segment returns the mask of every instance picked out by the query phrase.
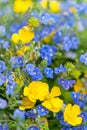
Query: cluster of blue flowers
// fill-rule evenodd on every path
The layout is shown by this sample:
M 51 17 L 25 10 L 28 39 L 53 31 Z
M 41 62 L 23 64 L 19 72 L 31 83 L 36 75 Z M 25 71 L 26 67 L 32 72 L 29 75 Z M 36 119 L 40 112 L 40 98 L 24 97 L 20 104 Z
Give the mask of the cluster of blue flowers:
M 28 1 L 28 0 L 23 1 L 21 0 L 17 3 L 16 0 L 14 2 L 7 0 L 0 0 L 0 130 L 4 130 L 17 129 L 22 130 L 20 129 L 33 130 L 47 130 L 50 128 L 50 130 L 54 130 L 58 129 L 63 130 L 87 130 L 87 77 L 87 51 L 86 47 L 87 37 L 87 0 L 82 1 L 80 0 L 63 0 L 60 2 L 56 0 L 49 0 L 48 2 L 43 0 L 37 1 L 32 0 Z M 34 81 L 39 81 L 44 82 L 48 84 L 49 88 L 47 97 L 44 96 L 44 101 L 48 102 L 48 107 L 46 108 L 42 105 L 42 101 L 35 99 L 33 102 L 33 96 L 31 99 L 23 94 L 25 86 L 29 86 L 29 84 Z M 64 120 L 64 110 L 68 103 L 73 104 L 77 104 L 81 108 L 81 112 L 79 115 L 82 119 L 82 124 L 76 126 L 72 126 Z M 51 109 L 57 105 L 55 100 L 54 102 L 51 101 L 61 98 L 63 100 L 63 104 L 61 110 L 52 114 Z M 61 92 L 61 94 L 59 94 L 60 98 L 57 97 L 58 94 L 51 89 L 53 85 L 55 90 L 58 85 Z M 45 121 L 41 120 L 45 117 L 49 122 L 49 128 Z M 28 7 L 28 11 L 22 12 L 27 8 L 27 4 L 32 5 Z M 22 2 L 19 8 L 19 5 L 15 7 L 16 4 Z M 29 109 L 26 108 L 27 105 L 31 105 Z M 22 108 L 19 106 L 23 104 L 25 106 Z M 27 2 L 28 3 L 24 5 L 23 2 Z M 81 80 L 82 84 L 77 82 Z M 27 30 L 29 35 L 27 37 Z M 29 43 L 25 41 L 30 40 Z M 56 118 L 53 120 L 53 116 Z M 51 97 L 52 93 L 54 95 Z M 34 102 L 36 104 L 33 106 Z M 57 124 L 57 129 L 56 126 L 56 122 Z

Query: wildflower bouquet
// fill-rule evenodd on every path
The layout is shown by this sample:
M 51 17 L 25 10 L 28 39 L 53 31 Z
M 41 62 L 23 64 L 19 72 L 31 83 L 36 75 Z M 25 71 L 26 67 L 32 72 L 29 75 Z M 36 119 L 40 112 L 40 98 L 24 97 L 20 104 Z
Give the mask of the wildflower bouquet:
M 0 0 L 0 130 L 87 130 L 87 47 L 86 49 L 87 43 L 87 0 L 65 0 L 61 1 L 57 0 Z

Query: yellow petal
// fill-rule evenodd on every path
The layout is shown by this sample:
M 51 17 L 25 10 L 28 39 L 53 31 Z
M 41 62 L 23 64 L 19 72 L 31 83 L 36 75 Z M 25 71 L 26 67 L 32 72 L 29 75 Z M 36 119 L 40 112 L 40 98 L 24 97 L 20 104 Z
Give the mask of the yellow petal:
M 61 94 L 60 88 L 56 86 L 54 86 L 51 91 L 50 96 L 53 97 L 60 96 Z
M 49 110 L 53 109 L 52 108 L 52 106 L 49 100 L 46 100 L 41 104 Z
M 79 92 L 83 87 L 83 85 L 81 81 L 79 80 L 78 79 L 74 86 L 74 90 L 75 92 Z
M 46 99 L 46 98 L 49 93 L 49 88 L 48 84 L 38 81 L 34 81 L 30 83 L 29 86 L 24 88 L 24 96 L 28 96 L 29 99 L 34 102 L 37 100 L 38 100 L 42 101 Z
M 14 11 L 17 13 L 24 13 L 29 9 L 27 8 L 32 8 L 33 4 L 32 0 L 15 0 L 14 5 Z
M 48 4 L 48 0 L 41 0 L 41 6 L 45 9 L 46 9 Z
M 29 43 L 34 37 L 34 32 L 30 30 L 31 29 L 27 26 L 24 26 L 23 28 L 18 31 L 19 36 L 22 42 L 25 43 Z
M 17 44 L 19 42 L 20 38 L 18 34 L 16 33 L 14 33 L 11 38 L 12 42 L 16 43 Z
M 80 106 L 78 105 L 73 105 L 72 108 L 72 113 L 77 116 L 78 115 L 81 113 Z
M 25 109 L 29 109 L 33 107 L 34 107 L 34 106 L 36 102 L 34 102 L 30 101 L 28 97 L 24 97 L 22 101 L 22 105 L 19 107 L 21 110 Z
M 52 107 L 51 111 L 55 112 L 59 112 L 61 109 L 63 104 L 63 100 L 62 100 L 59 98 L 52 98 L 50 101 L 52 105 Z
M 28 96 L 29 92 L 29 88 L 27 87 L 25 87 L 24 90 L 23 94 L 25 95 L 23 96 Z
M 54 13 L 59 12 L 60 12 L 61 8 L 60 7 L 60 3 L 57 1 L 53 1 L 55 0 L 49 2 L 50 11 Z

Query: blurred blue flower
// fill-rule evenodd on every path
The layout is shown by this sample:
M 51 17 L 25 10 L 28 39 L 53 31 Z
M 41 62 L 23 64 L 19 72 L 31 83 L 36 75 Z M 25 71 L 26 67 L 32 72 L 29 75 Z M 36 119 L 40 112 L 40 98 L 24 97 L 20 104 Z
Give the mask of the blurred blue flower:
M 56 113 L 56 117 L 54 117 L 58 120 L 63 119 L 63 112 L 59 111 L 61 112 Z
M 83 121 L 83 122 L 87 122 L 87 110 L 85 110 L 81 112 L 80 116 L 82 117 Z
M 42 79 L 43 77 L 43 75 L 41 71 L 38 67 L 35 67 L 33 73 L 32 71 L 32 75 L 31 73 L 30 75 L 32 79 L 32 80 L 37 81 Z
M 49 112 L 50 111 L 41 105 L 38 105 L 36 108 L 37 111 L 40 116 L 44 116 L 48 114 Z
M 11 95 L 15 94 L 14 93 L 15 87 L 16 89 L 17 83 L 15 82 L 9 82 L 6 86 L 6 94 Z
M 0 98 L 0 109 L 5 109 L 3 108 L 7 107 L 7 101 L 4 99 Z
M 25 112 L 25 117 L 28 118 L 36 119 L 37 115 L 37 113 L 35 109 L 30 110 Z
M 28 130 L 40 130 L 40 128 L 36 126 L 33 125 L 29 127 Z
M 78 46 L 80 42 L 79 38 L 75 37 L 72 37 L 72 47 L 70 48 L 74 49 L 78 49 Z
M 66 67 L 64 67 L 61 63 L 60 66 L 55 68 L 54 69 L 54 73 L 57 74 L 63 73 L 66 72 Z
M 75 80 L 67 80 L 63 78 L 61 78 L 58 80 L 58 84 L 62 86 L 65 90 L 67 90 L 73 87 L 73 85 L 75 82 Z
M 45 67 L 44 69 L 44 73 L 47 78 L 53 79 L 53 69 L 48 67 Z
M 1 86 L 5 83 L 7 79 L 6 76 L 4 76 L 1 72 L 0 74 L 0 86 Z
M 18 109 L 15 109 L 13 115 L 14 119 L 22 120 L 25 119 L 25 111 L 22 111 Z
M 6 65 L 4 61 L 0 60 L 0 72 L 4 72 L 2 71 L 6 70 Z
M 35 68 L 33 64 L 26 64 L 25 70 L 27 71 L 29 75 L 33 75 L 32 74 Z
M 34 40 L 35 42 L 39 42 L 41 39 L 41 30 L 36 30 L 34 34 L 35 36 L 34 35 Z
M 80 62 L 85 63 L 83 64 L 87 65 L 87 53 L 86 53 L 80 56 Z
M 24 58 L 23 57 L 13 56 L 15 57 L 11 57 L 10 61 L 12 64 L 13 69 L 14 68 L 21 67 L 24 65 Z
M 6 30 L 5 26 L 1 25 L 0 26 L 0 36 L 4 37 L 6 34 Z
M 0 130 L 3 130 L 3 127 L 1 123 L 0 124 Z
M 70 50 L 72 46 L 72 42 L 70 40 L 68 36 L 67 36 L 65 37 L 64 38 L 63 44 L 63 48 L 65 51 L 69 51 Z
M 61 43 L 63 39 L 62 36 L 62 32 L 60 31 L 58 32 L 56 32 L 53 37 L 53 41 L 57 44 L 60 44 Z
M 44 45 L 40 50 L 40 55 L 42 59 L 47 61 L 47 65 L 50 65 L 52 61 L 53 57 L 54 59 L 54 54 L 55 54 L 57 50 L 56 46 L 46 45 Z
M 51 32 L 52 31 L 50 27 L 43 27 L 42 31 L 41 32 L 41 38 L 43 38 L 49 35 Z
M 71 95 L 75 104 L 79 105 L 82 109 L 83 108 L 85 104 L 84 95 L 78 92 L 71 92 Z
M 48 25 L 56 23 L 55 22 L 55 21 L 53 17 L 51 17 L 53 16 L 47 13 L 43 13 L 45 14 L 41 14 L 40 18 L 40 22 L 46 25 L 48 24 Z
M 8 124 L 4 124 L 3 126 L 3 130 L 9 130 L 9 128 Z
M 9 46 L 10 46 L 8 41 L 6 41 L 2 39 L 0 39 L 0 47 L 5 49 L 8 50 Z

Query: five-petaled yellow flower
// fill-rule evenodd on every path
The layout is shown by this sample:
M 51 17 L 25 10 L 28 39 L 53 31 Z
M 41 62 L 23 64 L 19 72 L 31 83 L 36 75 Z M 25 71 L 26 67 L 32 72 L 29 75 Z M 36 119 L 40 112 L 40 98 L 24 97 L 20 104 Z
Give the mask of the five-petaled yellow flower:
M 78 125 L 82 123 L 82 117 L 79 117 L 80 112 L 81 114 L 80 107 L 77 105 L 73 105 L 73 106 L 70 104 L 69 104 L 65 107 L 64 116 L 64 121 L 73 126 L 74 126 Z
M 31 9 L 33 5 L 33 4 L 32 0 L 15 0 L 14 3 L 14 11 L 17 13 L 26 13 L 26 11 L 30 8 Z
M 26 43 L 29 43 L 34 37 L 34 32 L 30 30 L 32 29 L 28 26 L 25 26 L 21 28 L 18 32 L 18 34 L 16 33 L 13 34 L 11 39 L 14 43 L 18 44 L 20 40 L 22 43 L 28 44 Z
M 42 104 L 42 105 L 51 111 L 56 112 L 60 111 L 61 108 L 63 104 L 63 102 L 60 98 L 56 97 L 61 95 L 60 89 L 58 87 L 54 86 L 51 91 L 51 93 L 49 93 L 49 87 L 47 83 L 44 83 L 40 81 L 32 81 L 29 85 L 29 86 L 24 88 L 24 95 L 27 99 L 28 100 L 23 99 L 22 106 L 21 104 L 20 109 L 24 110 L 22 109 L 32 108 L 35 104 L 37 100 L 43 101 Z M 29 105 L 26 105 L 27 104 Z

